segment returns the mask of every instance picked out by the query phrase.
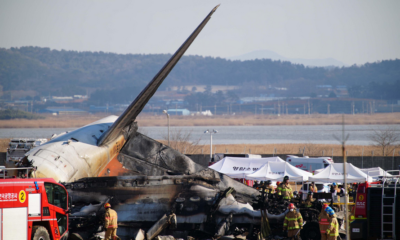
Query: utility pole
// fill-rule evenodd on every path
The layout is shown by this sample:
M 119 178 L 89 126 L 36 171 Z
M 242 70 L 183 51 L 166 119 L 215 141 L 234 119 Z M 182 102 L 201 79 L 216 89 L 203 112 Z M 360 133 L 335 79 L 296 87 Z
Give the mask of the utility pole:
M 327 104 L 327 114 L 330 115 L 330 104 Z
M 308 100 L 308 114 L 309 116 L 311 111 L 310 106 L 310 102 Z
M 213 159 L 212 156 L 212 151 L 213 153 L 212 148 L 212 134 L 214 134 L 218 133 L 218 131 L 213 129 L 214 130 L 207 130 L 203 133 L 209 133 L 210 135 L 210 163 Z
M 345 136 L 345 118 L 343 113 L 342 118 L 342 139 L 337 138 L 339 137 L 334 136 L 337 140 L 341 142 L 342 147 L 343 163 L 343 171 L 344 183 L 345 189 L 347 186 L 347 152 L 345 149 L 345 144 L 349 137 L 349 135 Z M 346 236 L 349 240 L 350 238 L 349 220 L 348 216 L 349 212 L 348 211 L 348 196 L 346 193 L 344 197 L 345 211 L 345 222 Z
M 305 111 L 305 104 L 303 104 L 304 110 L 304 116 L 306 114 Z
M 261 115 L 263 115 L 263 104 L 261 104 Z M 393 106 L 393 105 L 392 104 L 392 106 Z M 393 108 L 392 107 L 392 109 L 393 109 Z M 392 111 L 393 113 L 393 110 Z
M 278 102 L 278 116 L 280 116 L 281 107 L 280 106 L 280 102 Z
M 364 110 L 364 101 L 362 101 L 362 113 L 364 114 L 365 113 Z
M 216 105 L 214 105 L 214 115 L 217 115 L 216 109 Z
M 356 103 L 352 102 L 352 115 L 356 114 L 355 113 L 354 108 L 355 110 L 355 104 Z

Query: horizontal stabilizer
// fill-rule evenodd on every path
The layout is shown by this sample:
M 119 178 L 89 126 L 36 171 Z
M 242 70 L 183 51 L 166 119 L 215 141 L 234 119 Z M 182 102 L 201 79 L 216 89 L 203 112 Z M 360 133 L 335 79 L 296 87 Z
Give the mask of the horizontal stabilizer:
M 117 138 L 121 133 L 123 129 L 130 126 L 137 116 L 142 110 L 147 103 L 154 94 L 163 81 L 168 75 L 173 68 L 188 48 L 207 23 L 213 14 L 219 6 L 219 5 L 213 9 L 189 37 L 181 46 L 163 67 L 155 76 L 151 81 L 142 91 L 124 112 L 114 123 L 99 139 L 98 144 L 99 146 L 104 145 L 113 140 Z

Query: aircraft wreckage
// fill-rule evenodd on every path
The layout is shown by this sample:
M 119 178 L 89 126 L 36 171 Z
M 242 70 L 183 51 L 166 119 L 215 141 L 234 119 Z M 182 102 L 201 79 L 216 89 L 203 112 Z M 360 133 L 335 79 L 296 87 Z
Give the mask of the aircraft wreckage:
M 220 236 L 239 231 L 244 228 L 249 232 L 248 238 L 255 236 L 254 229 L 260 229 L 261 219 L 266 216 L 270 224 L 277 224 L 281 229 L 286 210 L 287 203 L 275 205 L 266 203 L 267 198 L 258 191 L 211 169 L 201 166 L 177 151 L 138 132 L 135 120 L 146 104 L 209 20 L 218 7 L 217 5 L 207 16 L 120 117 L 110 116 L 71 132 L 66 132 L 55 136 L 47 143 L 31 150 L 23 160 L 24 166 L 36 167 L 36 177 L 49 177 L 64 183 L 72 198 L 72 212 L 70 218 L 70 233 L 79 233 L 83 239 L 90 239 L 93 234 L 102 230 L 104 209 L 103 204 L 109 201 L 118 214 L 118 234 L 121 239 L 133 239 L 143 228 L 147 231 L 146 238 L 150 240 L 162 232 L 177 237 L 195 236 L 197 238 L 210 238 L 215 235 Z M 317 213 L 310 213 L 310 220 L 315 220 Z M 276 214 L 270 214 L 266 208 L 270 209 Z

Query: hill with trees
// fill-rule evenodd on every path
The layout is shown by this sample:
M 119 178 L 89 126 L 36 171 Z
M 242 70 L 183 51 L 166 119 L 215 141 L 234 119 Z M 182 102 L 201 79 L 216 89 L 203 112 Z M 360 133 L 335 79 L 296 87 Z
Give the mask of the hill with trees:
M 153 77 L 169 58 L 170 54 L 119 54 L 100 52 L 94 52 L 60 51 L 37 47 L 20 47 L 22 48 L 0 49 L 0 83 L 3 87 L 3 91 L 16 90 L 34 90 L 43 95 L 62 95 L 85 94 L 89 89 L 91 93 L 91 100 L 98 101 L 106 99 L 110 103 L 130 102 Z M 303 65 L 266 59 L 245 61 L 235 61 L 219 58 L 196 56 L 184 56 L 179 62 L 161 86 L 162 91 L 171 86 L 202 85 L 227 85 L 240 87 L 239 95 L 253 93 L 258 94 L 261 86 L 287 87 L 292 96 L 301 95 L 318 85 L 347 85 L 351 97 L 386 99 L 397 99 L 400 91 L 400 59 L 388 60 L 356 66 L 327 69 L 322 67 L 307 67 Z

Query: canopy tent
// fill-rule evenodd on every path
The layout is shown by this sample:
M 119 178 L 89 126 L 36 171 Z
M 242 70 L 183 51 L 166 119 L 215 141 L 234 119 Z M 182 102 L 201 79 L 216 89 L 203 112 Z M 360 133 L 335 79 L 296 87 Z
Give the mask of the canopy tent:
M 322 182 L 344 182 L 343 163 L 335 163 L 326 167 L 324 170 L 317 174 L 310 177 L 309 176 L 309 181 Z M 358 182 L 371 181 L 372 179 L 373 178 L 369 177 L 362 171 L 360 169 L 349 163 L 346 163 L 347 179 L 348 182 Z
M 379 167 L 375 167 L 373 168 L 369 168 L 359 169 L 363 172 L 374 179 L 379 177 L 380 176 L 392 176 L 392 175 L 386 172 L 386 171 Z
M 285 176 L 289 176 L 290 181 L 306 181 L 313 174 L 311 173 L 297 168 L 290 164 L 286 162 L 268 162 L 252 174 L 247 174 L 246 179 L 256 180 L 260 180 L 262 181 L 267 180 L 278 181 L 282 181 Z
M 230 157 L 226 157 L 211 166 L 208 167 L 214 170 L 227 175 L 233 178 L 245 178 L 246 175 L 258 170 L 261 166 L 268 162 L 286 162 L 279 157 L 259 158 L 242 158 Z

